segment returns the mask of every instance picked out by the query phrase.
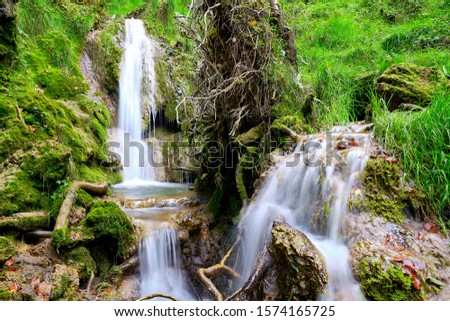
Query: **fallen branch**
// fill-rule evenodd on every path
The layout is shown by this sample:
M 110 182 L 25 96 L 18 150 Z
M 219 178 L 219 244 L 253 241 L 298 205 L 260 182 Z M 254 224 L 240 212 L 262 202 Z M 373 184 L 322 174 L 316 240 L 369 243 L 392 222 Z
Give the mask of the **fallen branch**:
M 87 298 L 90 300 L 92 300 L 92 296 L 91 295 L 90 290 L 93 280 L 95 276 L 93 271 L 91 271 L 91 275 L 87 285 L 86 294 Z
M 21 110 L 18 105 L 16 101 L 16 104 L 15 104 L 18 115 L 19 120 L 23 123 L 24 126 L 28 129 L 28 128 L 22 116 Z
M 37 230 L 35 231 L 30 231 L 25 233 L 25 237 L 30 238 L 50 238 L 51 236 L 51 231 Z
M 63 229 L 67 228 L 70 214 L 73 204 L 75 200 L 77 190 L 81 188 L 87 192 L 92 195 L 96 195 L 101 196 L 106 194 L 108 190 L 108 186 L 106 182 L 101 184 L 94 184 L 86 182 L 81 182 L 75 181 L 72 185 L 67 194 L 60 208 L 59 214 L 56 220 L 54 228 L 55 230 L 59 228 Z
M 291 139 L 292 139 L 296 142 L 299 142 L 301 140 L 302 136 L 301 136 L 296 133 L 291 129 L 285 126 L 283 126 L 282 130 L 287 134 L 289 135 Z
M 264 276 L 265 272 L 273 265 L 273 260 L 271 256 L 268 251 L 266 246 L 261 253 L 255 265 L 255 267 L 246 283 L 238 290 L 225 300 L 228 301 L 247 301 L 251 299 L 250 297 L 252 294 L 255 288 Z
M 141 298 L 135 301 L 142 301 L 149 300 L 153 298 L 160 297 L 169 299 L 173 301 L 177 301 L 179 300 L 170 295 L 159 293 L 153 293 L 155 294 L 148 295 Z
M 199 268 L 197 271 L 197 275 L 199 280 L 213 297 L 217 301 L 223 301 L 224 299 L 223 295 L 217 288 L 212 281 L 212 278 L 220 274 L 224 274 L 232 278 L 240 278 L 240 274 L 235 271 L 229 267 L 225 264 L 228 259 L 231 255 L 238 240 L 230 249 L 223 258 L 220 263 L 207 268 Z
M 127 260 L 115 268 L 123 273 L 131 270 L 139 266 L 139 258 L 137 254 L 135 254 Z M 116 272 L 111 272 L 109 276 L 111 277 L 116 274 L 118 273 Z

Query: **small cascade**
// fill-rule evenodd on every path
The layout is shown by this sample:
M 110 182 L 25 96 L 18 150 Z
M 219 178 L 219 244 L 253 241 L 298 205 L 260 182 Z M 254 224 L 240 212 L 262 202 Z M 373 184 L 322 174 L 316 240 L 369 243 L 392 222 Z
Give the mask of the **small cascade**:
M 264 183 L 254 202 L 247 209 L 240 223 L 242 246 L 240 257 L 247 258 L 239 263 L 239 271 L 243 277 L 243 282 L 248 279 L 271 228 L 274 219 L 278 216 L 283 216 L 289 224 L 305 233 L 326 258 L 329 280 L 325 295 L 318 299 L 327 300 L 364 300 L 358 284 L 353 278 L 348 262 L 348 249 L 340 238 L 340 234 L 343 217 L 348 211 L 348 200 L 351 194 L 358 190 L 358 185 L 362 171 L 369 157 L 371 133 L 350 133 L 346 127 L 338 127 L 331 133 L 309 137 L 308 142 L 300 142 L 293 153 L 280 159 Z
M 144 140 L 143 133 L 143 113 L 149 116 L 153 133 L 155 132 L 157 111 L 155 101 L 157 89 L 155 67 L 155 51 L 156 45 L 154 41 L 146 35 L 143 21 L 135 19 L 126 19 L 125 24 L 125 45 L 122 60 L 119 87 L 119 110 L 118 125 L 113 134 L 115 141 L 120 143 L 119 152 L 122 161 L 124 182 L 135 181 L 155 181 L 155 170 L 152 166 L 153 151 Z
M 181 269 L 179 260 L 180 254 L 177 231 L 169 226 L 166 226 L 152 231 L 145 237 L 141 241 L 139 252 L 141 283 L 141 296 L 157 293 L 162 293 L 171 295 L 181 300 L 195 300 L 189 292 Z

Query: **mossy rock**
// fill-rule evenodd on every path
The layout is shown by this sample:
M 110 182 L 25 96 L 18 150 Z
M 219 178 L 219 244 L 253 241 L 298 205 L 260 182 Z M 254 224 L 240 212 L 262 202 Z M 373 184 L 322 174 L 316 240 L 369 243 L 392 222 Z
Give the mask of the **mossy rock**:
M 246 146 L 257 143 L 260 141 L 264 134 L 263 125 L 261 124 L 252 128 L 246 132 L 237 136 L 235 139 L 237 141 L 241 144 L 242 144 Z
M 89 279 L 92 273 L 96 273 L 97 267 L 96 269 L 96 264 L 90 253 L 88 249 L 82 246 L 80 246 L 68 252 L 65 257 L 68 262 L 74 264 L 78 272 L 81 281 L 85 281 Z
M 379 301 L 400 301 L 423 300 L 421 292 L 415 289 L 414 289 L 412 277 L 407 274 L 398 266 L 394 266 L 387 263 L 385 264 L 378 260 L 365 259 L 359 264 L 361 287 L 365 295 L 369 299 Z
M 82 222 L 81 224 L 83 228 L 91 231 L 94 236 L 98 239 L 102 238 L 108 241 L 115 250 L 116 256 L 120 258 L 125 258 L 127 255 L 129 250 L 135 243 L 134 228 L 127 216 L 118 205 L 112 202 L 102 201 L 96 201 L 93 205 L 90 211 Z
M 449 82 L 438 68 L 433 68 L 417 66 L 412 64 L 403 63 L 389 67 L 376 81 L 375 88 L 375 92 L 386 101 L 390 112 L 399 109 L 401 104 L 414 104 L 426 107 L 431 101 L 436 88 L 442 85 L 448 88 Z
M 92 204 L 93 204 L 94 200 L 91 195 L 82 189 L 78 189 L 76 195 L 75 201 L 75 205 L 81 206 L 87 209 L 89 209 Z
M 396 223 L 400 223 L 404 221 L 405 217 L 404 210 L 409 208 L 415 211 L 417 206 L 423 201 L 423 197 L 418 191 L 413 194 L 408 193 L 406 187 L 401 183 L 400 174 L 400 169 L 398 165 L 389 161 L 382 159 L 370 159 L 365 166 L 362 176 L 362 190 L 365 197 L 361 200 L 350 200 L 350 207 L 355 207 L 370 212 L 371 214 L 383 217 L 388 221 Z
M 277 271 L 277 283 L 280 291 L 278 300 L 316 300 L 317 296 L 324 291 L 328 278 L 325 259 L 322 255 L 307 237 L 306 235 L 288 225 L 287 223 L 275 221 L 272 230 L 272 245 L 270 249 L 270 253 L 274 260 Z
M 13 241 L 9 238 L 0 236 L 0 266 L 1 266 L 10 258 L 16 253 L 16 247 Z

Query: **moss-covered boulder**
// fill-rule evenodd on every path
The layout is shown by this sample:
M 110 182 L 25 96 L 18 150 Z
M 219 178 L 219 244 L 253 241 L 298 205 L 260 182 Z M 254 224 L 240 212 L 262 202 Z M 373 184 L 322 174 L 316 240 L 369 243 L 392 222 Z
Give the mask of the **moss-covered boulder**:
M 401 301 L 422 300 L 421 292 L 415 289 L 413 285 L 413 280 L 407 273 L 403 271 L 401 267 L 388 264 L 383 264 L 381 261 L 377 260 L 364 259 L 360 264 L 360 272 L 361 288 L 368 299 L 379 301 Z
M 390 111 L 401 108 L 401 104 L 413 104 L 425 107 L 429 104 L 436 89 L 441 85 L 448 87 L 449 82 L 438 68 L 433 68 L 418 66 L 412 64 L 402 63 L 390 67 L 376 80 L 375 91 L 379 96 L 384 98 Z
M 135 246 L 136 239 L 134 232 L 134 227 L 126 215 L 116 203 L 104 201 L 99 201 L 94 203 L 90 211 L 81 223 L 82 227 L 90 231 L 94 235 L 96 239 L 104 239 L 114 250 L 116 255 L 121 258 L 127 257 Z
M 16 250 L 16 248 L 14 242 L 9 238 L 0 236 L 0 266 L 1 266 L 10 258 L 15 254 Z
M 275 220 L 272 230 L 272 237 L 273 243 L 270 249 L 270 253 L 274 260 L 277 271 L 277 283 L 279 290 L 280 288 L 278 300 L 316 300 L 319 294 L 323 292 L 328 280 L 325 258 L 323 256 L 311 242 L 306 235 L 284 223 Z
M 370 159 L 365 166 L 362 176 L 362 186 L 363 198 L 350 198 L 349 203 L 351 208 L 357 208 L 385 218 L 388 221 L 398 223 L 404 222 L 405 216 L 405 212 L 420 214 L 420 207 L 423 202 L 423 196 L 418 192 L 410 188 L 401 182 L 400 169 L 394 159 L 388 159 L 379 158 L 375 159 Z
M 79 247 L 72 250 L 66 254 L 66 259 L 68 263 L 74 265 L 78 273 L 79 277 L 81 281 L 85 281 L 89 279 L 92 273 L 96 274 L 96 264 L 90 253 L 88 249 L 82 246 Z
M 73 300 L 75 294 L 79 287 L 79 279 L 78 274 L 75 268 L 68 266 L 60 264 L 56 264 L 52 272 L 44 275 L 44 279 L 48 282 L 51 287 L 49 299 L 52 300 Z

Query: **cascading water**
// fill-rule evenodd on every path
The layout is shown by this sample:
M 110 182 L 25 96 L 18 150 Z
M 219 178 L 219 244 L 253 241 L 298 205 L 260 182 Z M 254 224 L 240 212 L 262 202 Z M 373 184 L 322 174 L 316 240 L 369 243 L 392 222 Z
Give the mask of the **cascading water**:
M 144 140 L 142 124 L 144 112 L 148 116 L 151 130 L 155 133 L 157 111 L 155 107 L 155 98 L 157 90 L 155 68 L 155 53 L 156 43 L 146 35 L 143 21 L 135 19 L 126 19 L 125 24 L 125 31 L 126 35 L 121 67 L 119 89 L 119 113 L 118 126 L 113 132 L 114 139 L 120 144 L 119 151 L 123 167 L 124 182 L 115 186 L 117 190 L 123 192 L 125 198 L 133 195 L 139 190 L 152 194 L 161 190 L 175 188 L 169 184 L 155 182 L 156 178 L 155 168 L 150 165 L 153 152 Z M 179 259 L 180 255 L 176 229 L 171 228 L 163 219 L 162 224 L 154 216 L 153 209 L 148 209 L 148 213 L 141 213 L 145 218 L 143 225 L 146 235 L 142 238 L 139 250 L 141 285 L 141 296 L 156 293 L 164 293 L 174 296 L 178 299 L 189 300 L 194 298 L 189 294 L 181 269 Z M 125 209 L 128 215 L 133 214 Z
M 157 293 L 162 293 L 171 295 L 181 300 L 192 300 L 194 299 L 189 292 L 180 266 L 179 257 L 180 257 L 177 231 L 173 228 L 166 226 L 150 232 L 149 236 L 142 239 L 139 251 L 141 282 L 141 296 Z
M 120 75 L 119 90 L 119 112 L 118 126 L 115 132 L 115 138 L 120 144 L 120 154 L 122 162 L 124 182 L 135 181 L 151 181 L 155 180 L 155 172 L 148 157 L 152 157 L 152 151 L 143 139 L 142 121 L 143 123 L 142 110 L 146 111 L 150 116 L 154 130 L 157 111 L 155 106 L 156 84 L 156 78 L 154 61 L 155 59 L 155 50 L 156 46 L 153 40 L 146 35 L 144 25 L 141 20 L 133 19 L 127 19 L 125 22 L 125 31 L 126 35 Z
M 369 157 L 371 135 L 367 133 L 355 134 L 346 133 L 345 128 L 335 128 L 333 134 L 315 136 L 308 142 L 302 142 L 298 145 L 293 153 L 281 159 L 263 185 L 255 200 L 246 210 L 240 224 L 242 243 L 240 257 L 246 258 L 239 263 L 239 270 L 242 276 L 242 282 L 248 279 L 271 228 L 274 219 L 279 215 L 283 216 L 289 224 L 305 233 L 320 251 L 324 254 L 327 264 L 329 279 L 326 291 L 328 295 L 323 295 L 318 299 L 327 300 L 364 300 L 358 284 L 353 278 L 348 262 L 348 249 L 340 239 L 340 229 L 343 216 L 348 210 L 348 199 L 352 192 L 357 190 L 358 182 L 361 173 Z M 331 159 L 333 151 L 330 147 L 335 146 L 332 137 L 341 138 L 349 135 L 346 148 L 342 147 L 342 151 L 334 155 L 341 160 Z

